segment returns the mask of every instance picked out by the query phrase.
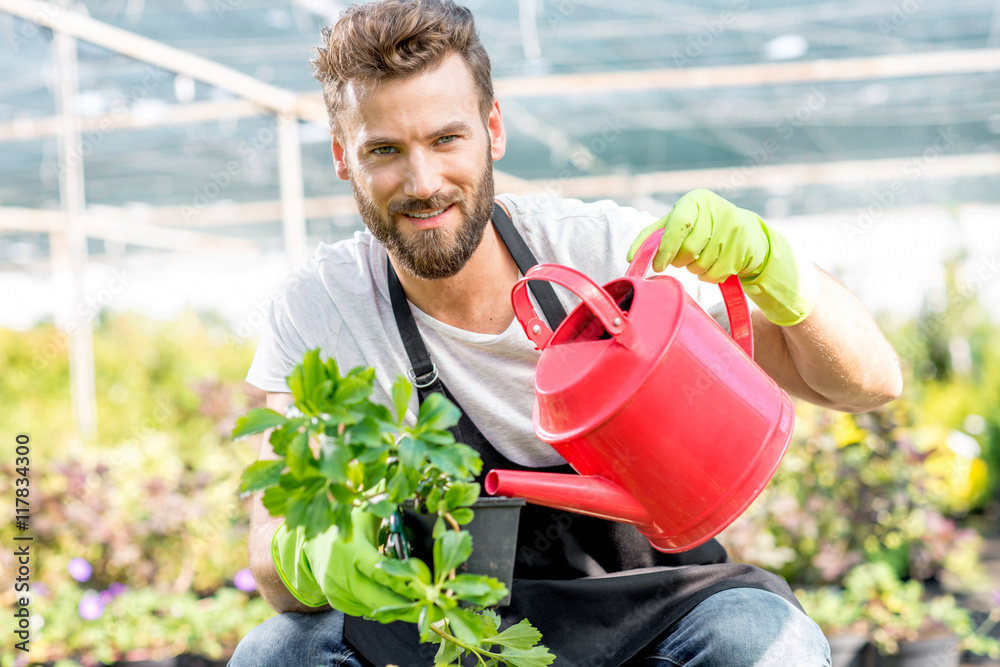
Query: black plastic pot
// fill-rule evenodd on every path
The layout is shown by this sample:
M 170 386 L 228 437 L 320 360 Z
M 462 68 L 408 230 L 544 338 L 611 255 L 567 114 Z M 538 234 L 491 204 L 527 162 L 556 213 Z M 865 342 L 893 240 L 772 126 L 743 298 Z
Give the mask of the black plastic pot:
M 866 634 L 838 634 L 827 637 L 831 650 L 831 667 L 874 667 L 874 650 L 869 643 Z
M 960 667 L 960 651 L 958 647 L 958 637 L 947 637 L 900 643 L 898 654 L 885 656 L 878 655 L 874 667 Z
M 462 528 L 471 533 L 473 548 L 471 556 L 461 569 L 470 573 L 495 577 L 511 591 L 520 511 L 526 501 L 522 498 L 494 497 L 481 497 L 473 504 L 474 520 Z M 403 516 L 413 550 L 413 555 L 430 564 L 432 560 L 432 529 L 437 518 L 437 514 L 418 514 L 413 509 L 404 507 Z M 510 594 L 500 602 L 499 607 L 510 604 Z

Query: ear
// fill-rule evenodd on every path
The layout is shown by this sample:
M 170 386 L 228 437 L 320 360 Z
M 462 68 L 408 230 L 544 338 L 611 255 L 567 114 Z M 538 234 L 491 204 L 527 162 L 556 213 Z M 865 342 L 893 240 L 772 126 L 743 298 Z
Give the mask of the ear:
M 490 136 L 491 156 L 493 161 L 497 161 L 505 155 L 506 141 L 506 134 L 498 100 L 494 99 L 493 106 L 487 121 L 487 128 Z
M 331 133 L 331 143 L 336 172 L 339 178 L 343 180 L 349 180 L 349 172 L 346 160 L 345 148 L 340 142 L 336 136 Z

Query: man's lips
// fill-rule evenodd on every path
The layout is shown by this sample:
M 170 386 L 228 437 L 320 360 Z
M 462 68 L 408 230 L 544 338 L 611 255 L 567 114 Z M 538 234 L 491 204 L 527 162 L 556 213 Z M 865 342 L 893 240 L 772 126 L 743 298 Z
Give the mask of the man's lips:
M 430 229 L 438 226 L 444 223 L 449 212 L 454 205 L 449 203 L 449 205 L 436 211 L 421 212 L 417 215 L 423 216 L 428 213 L 435 214 L 428 217 L 417 217 L 411 213 L 406 213 L 402 214 L 410 224 L 419 229 Z

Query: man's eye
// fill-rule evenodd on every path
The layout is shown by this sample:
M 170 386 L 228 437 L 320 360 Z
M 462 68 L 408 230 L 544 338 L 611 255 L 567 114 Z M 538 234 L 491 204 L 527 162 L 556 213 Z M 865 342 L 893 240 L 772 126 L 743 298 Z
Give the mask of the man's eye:
M 448 136 L 441 137 L 438 141 L 438 143 L 449 143 L 453 141 L 458 138 L 457 135 L 446 135 Z
M 372 151 L 374 154 L 383 155 L 389 154 L 396 149 L 394 147 L 388 146 L 383 146 L 373 149 Z

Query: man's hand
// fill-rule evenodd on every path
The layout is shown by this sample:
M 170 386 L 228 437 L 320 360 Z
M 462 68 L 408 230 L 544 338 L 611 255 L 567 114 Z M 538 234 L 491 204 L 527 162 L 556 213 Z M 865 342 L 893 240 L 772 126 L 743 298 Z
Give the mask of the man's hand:
M 812 311 L 818 295 L 818 277 L 815 267 L 809 262 L 797 258 L 787 240 L 769 227 L 755 213 L 737 207 L 725 199 L 707 190 L 699 189 L 690 192 L 679 199 L 670 213 L 644 229 L 633 243 L 626 258 L 631 261 L 646 238 L 659 229 L 666 229 L 652 264 L 654 271 L 663 271 L 669 265 L 686 268 L 706 282 L 719 283 L 732 275 L 738 275 L 745 291 L 771 322 L 783 326 L 791 326 L 802 322 Z
M 355 616 L 363 616 L 380 607 L 405 604 L 412 601 L 379 582 L 387 580 L 385 575 L 374 566 L 383 558 L 375 545 L 379 522 L 378 518 L 356 509 L 352 514 L 353 537 L 349 542 L 340 539 L 337 527 L 333 526 L 311 540 L 306 540 L 303 527 L 290 532 L 284 523 L 273 537 L 272 555 L 279 574 L 291 593 L 305 605 L 312 607 L 320 606 L 328 602 L 336 609 Z M 416 622 L 418 613 L 415 609 L 413 617 L 404 620 Z

